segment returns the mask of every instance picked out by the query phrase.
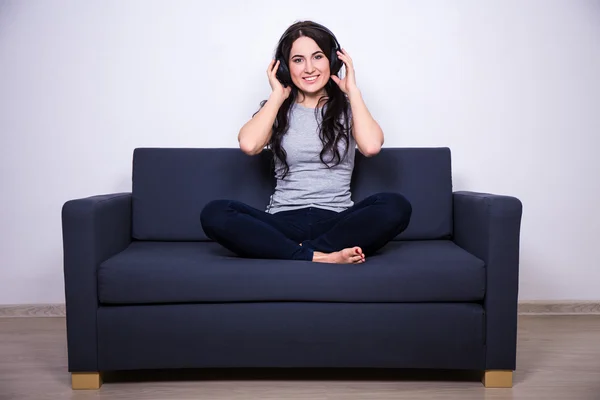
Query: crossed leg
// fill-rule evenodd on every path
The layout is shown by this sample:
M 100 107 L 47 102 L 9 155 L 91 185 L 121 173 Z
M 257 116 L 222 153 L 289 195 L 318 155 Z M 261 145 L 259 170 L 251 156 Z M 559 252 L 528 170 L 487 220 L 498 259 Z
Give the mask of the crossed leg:
M 203 229 L 207 236 L 240 256 L 252 258 L 305 260 L 316 262 L 331 263 L 357 263 L 363 260 L 362 250 L 355 246 L 328 252 L 316 251 L 311 246 L 303 246 L 293 239 L 303 236 L 302 229 L 285 218 L 282 218 L 276 214 L 270 214 L 235 200 L 214 200 L 207 204 L 202 211 L 200 218 Z
M 333 253 L 345 249 L 351 249 L 362 256 L 371 255 L 384 246 L 396 236 L 402 232 L 408 227 L 412 213 L 412 205 L 402 194 L 385 192 L 372 195 L 364 199 L 348 209 L 329 219 L 322 221 L 312 228 L 318 233 L 315 239 L 302 241 L 302 245 L 313 249 L 316 254 L 320 252 L 327 253 Z

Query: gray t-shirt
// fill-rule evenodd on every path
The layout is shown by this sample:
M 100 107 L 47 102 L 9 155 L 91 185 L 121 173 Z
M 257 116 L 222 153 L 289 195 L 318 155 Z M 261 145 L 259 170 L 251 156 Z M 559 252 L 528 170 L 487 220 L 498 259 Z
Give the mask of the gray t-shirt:
M 275 156 L 275 174 L 277 182 L 275 190 L 270 199 L 270 203 L 265 211 L 272 214 L 279 212 L 309 207 L 315 207 L 340 212 L 352 206 L 350 185 L 354 164 L 356 143 L 352 134 L 349 134 L 349 150 L 347 155 L 344 159 L 345 141 L 338 142 L 342 162 L 334 167 L 329 168 L 321 162 L 319 155 L 323 146 L 319 136 L 319 123 L 322 119 L 320 109 L 316 118 L 315 109 L 306 107 L 296 103 L 292 105 L 288 131 L 282 139 L 282 147 L 286 150 L 289 169 L 287 176 L 283 180 L 284 164 Z M 327 154 L 324 158 L 329 165 L 333 165 L 333 159 Z

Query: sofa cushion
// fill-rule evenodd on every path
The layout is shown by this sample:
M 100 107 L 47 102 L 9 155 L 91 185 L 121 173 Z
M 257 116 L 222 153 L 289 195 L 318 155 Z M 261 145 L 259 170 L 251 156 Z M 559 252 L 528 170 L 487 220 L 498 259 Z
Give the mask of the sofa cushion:
M 272 159 L 266 151 L 257 156 L 249 156 L 237 149 L 189 149 L 167 148 L 139 148 L 134 150 L 133 163 L 132 208 L 132 235 L 135 240 L 209 240 L 201 227 L 200 216 L 203 207 L 212 200 L 221 198 L 238 200 L 258 209 L 265 209 L 275 185 L 274 179 L 270 173 Z
M 391 242 L 377 254 L 372 256 L 363 264 L 343 265 L 316 263 L 305 261 L 248 259 L 239 258 L 214 242 L 133 242 L 128 248 L 101 264 L 98 271 L 99 300 L 106 304 L 133 304 L 156 303 L 273 301 L 368 302 L 426 302 L 477 301 L 483 298 L 485 290 L 485 272 L 484 263 L 448 240 L 433 241 L 405 241 Z
M 451 156 L 449 148 L 384 148 L 376 156 L 367 158 L 357 153 L 351 187 L 354 202 L 359 201 L 372 194 L 380 192 L 396 191 L 404 195 L 412 205 L 412 214 L 410 223 L 406 230 L 397 236 L 395 240 L 407 239 L 412 240 L 443 239 L 450 239 L 452 234 L 452 198 L 453 194 L 451 168 Z
M 169 241 L 209 241 L 200 224 L 200 214 L 206 203 L 216 199 L 229 199 L 241 201 L 256 208 L 265 210 L 275 186 L 271 153 L 266 150 L 256 156 L 249 156 L 234 148 L 195 149 L 177 148 L 139 148 L 134 150 L 133 163 L 132 207 L 132 237 L 138 240 Z M 413 211 L 411 221 L 407 229 L 397 236 L 396 240 L 449 239 L 452 233 L 452 187 L 450 150 L 446 148 L 384 148 L 377 156 L 368 158 L 356 150 L 355 167 L 351 183 L 352 199 L 357 202 L 374 193 L 396 191 L 405 195 L 412 205 Z

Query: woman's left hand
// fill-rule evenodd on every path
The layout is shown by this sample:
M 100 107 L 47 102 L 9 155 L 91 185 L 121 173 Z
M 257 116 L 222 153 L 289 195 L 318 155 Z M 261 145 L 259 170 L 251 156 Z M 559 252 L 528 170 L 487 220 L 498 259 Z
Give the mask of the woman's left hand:
M 345 49 L 342 49 L 342 51 L 337 51 L 338 58 L 344 63 L 346 69 L 346 73 L 343 79 L 341 79 L 335 75 L 331 75 L 331 79 L 337 84 L 344 93 L 348 95 L 351 92 L 357 90 L 354 67 L 351 57 Z

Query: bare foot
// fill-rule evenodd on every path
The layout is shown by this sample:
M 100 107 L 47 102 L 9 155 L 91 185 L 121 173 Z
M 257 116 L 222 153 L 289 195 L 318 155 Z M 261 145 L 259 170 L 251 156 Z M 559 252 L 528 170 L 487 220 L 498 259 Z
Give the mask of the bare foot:
M 365 257 L 363 252 L 361 248 L 356 246 L 357 247 L 347 248 L 337 252 L 331 253 L 314 252 L 312 262 L 332 263 L 343 264 L 356 264 L 361 263 L 365 261 Z

